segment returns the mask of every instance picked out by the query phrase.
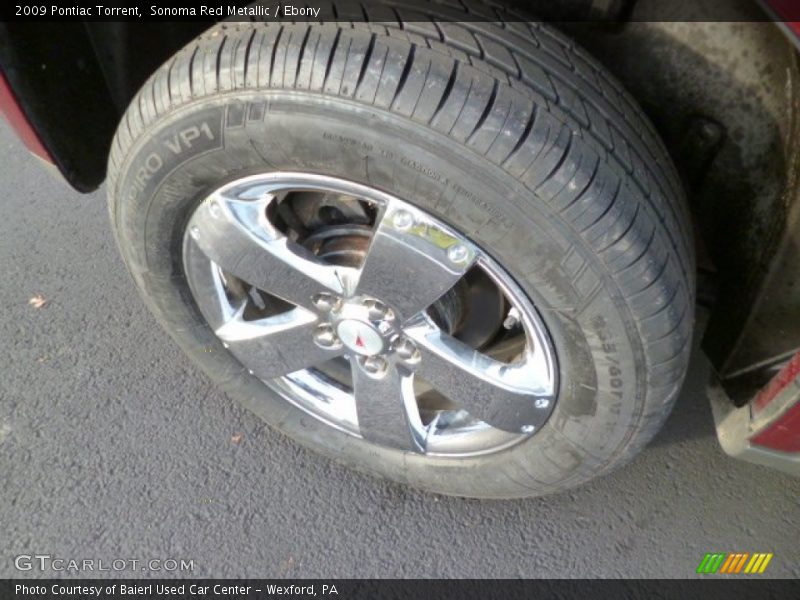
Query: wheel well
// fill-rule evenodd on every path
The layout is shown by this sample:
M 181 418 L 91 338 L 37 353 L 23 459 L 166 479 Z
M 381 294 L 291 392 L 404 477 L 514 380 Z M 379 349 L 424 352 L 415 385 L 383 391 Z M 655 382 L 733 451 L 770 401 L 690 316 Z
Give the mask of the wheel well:
M 200 22 L 165 23 L 97 22 L 23 23 L 0 23 L 0 65 L 31 123 L 69 183 L 79 191 L 86 192 L 96 189 L 104 180 L 110 145 L 119 120 L 131 99 L 150 74 L 180 48 L 211 24 Z
M 767 366 L 766 374 L 800 346 L 800 327 L 797 323 L 799 293 L 791 287 L 796 280 L 796 265 L 787 260 L 796 245 L 798 203 L 795 177 L 799 165 L 800 97 L 795 90 L 800 80 L 797 49 L 773 22 L 632 22 L 614 30 L 587 24 L 573 25 L 568 32 L 609 68 L 635 97 L 656 126 L 682 176 L 695 223 L 700 273 L 700 300 L 712 309 L 702 346 L 723 381 L 759 381 L 743 375 Z M 727 391 L 741 400 L 751 397 L 753 388 L 745 389 Z

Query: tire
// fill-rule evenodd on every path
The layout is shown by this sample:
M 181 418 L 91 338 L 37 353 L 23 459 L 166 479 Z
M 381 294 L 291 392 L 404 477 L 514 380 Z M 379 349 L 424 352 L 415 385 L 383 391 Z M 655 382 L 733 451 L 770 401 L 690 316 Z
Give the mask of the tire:
M 228 395 L 295 440 L 357 470 L 441 494 L 489 498 L 532 497 L 573 487 L 627 463 L 654 436 L 670 411 L 686 372 L 693 324 L 694 262 L 690 225 L 679 181 L 667 152 L 637 105 L 604 69 L 569 40 L 547 26 L 522 23 L 449 23 L 437 25 L 398 22 L 390 24 L 220 24 L 180 51 L 147 81 L 126 112 L 114 140 L 109 166 L 109 203 L 111 220 L 122 256 L 149 309 L 185 352 Z M 559 385 L 557 402 L 544 426 L 523 442 L 498 453 L 457 458 L 426 456 L 378 446 L 330 427 L 279 397 L 225 349 L 202 315 L 189 288 L 182 260 L 182 238 L 191 213 L 211 190 L 240 177 L 271 171 L 309 172 L 355 181 L 405 199 L 467 236 L 496 260 L 531 299 L 547 329 L 556 354 Z

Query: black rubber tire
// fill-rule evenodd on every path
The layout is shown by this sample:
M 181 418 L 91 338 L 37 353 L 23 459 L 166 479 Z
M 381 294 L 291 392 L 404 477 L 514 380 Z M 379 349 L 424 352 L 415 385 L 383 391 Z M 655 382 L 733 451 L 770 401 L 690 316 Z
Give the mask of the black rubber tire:
M 551 27 L 522 23 L 399 23 L 220 24 L 181 51 L 151 77 L 132 102 L 119 127 L 110 159 L 108 184 L 111 219 L 124 260 L 151 311 L 182 348 L 229 395 L 296 440 L 354 468 L 439 493 L 478 497 L 517 497 L 538 495 L 575 486 L 626 462 L 645 446 L 664 421 L 680 388 L 687 367 L 694 312 L 694 262 L 690 225 L 678 178 L 662 144 L 635 103 L 600 65 Z M 510 272 L 538 307 L 555 344 L 561 383 L 557 405 L 545 426 L 528 441 L 503 452 L 464 459 L 430 458 L 379 448 L 327 426 L 275 396 L 228 353 L 203 320 L 188 289 L 182 268 L 181 241 L 189 213 L 210 190 L 243 175 L 274 170 L 310 171 L 359 181 L 413 202 L 471 237 Z

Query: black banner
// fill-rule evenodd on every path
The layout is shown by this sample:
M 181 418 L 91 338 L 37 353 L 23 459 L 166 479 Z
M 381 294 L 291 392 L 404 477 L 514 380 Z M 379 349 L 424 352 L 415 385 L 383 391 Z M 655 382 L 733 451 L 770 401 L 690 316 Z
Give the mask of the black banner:
M 602 22 L 635 21 L 718 22 L 771 21 L 800 21 L 800 3 L 796 0 L 705 0 L 701 2 L 661 2 L 628 0 L 459 0 L 262 0 L 255 2 L 244 0 L 205 0 L 201 2 L 184 4 L 168 0 L 74 0 L 56 3 L 51 0 L 16 0 L 0 5 L 0 21 L 11 22 L 78 21 L 131 21 L 136 22 L 213 21 L 362 21 L 383 22 L 397 20 L 399 12 L 406 21 L 413 21 L 415 6 L 419 8 L 420 20 L 427 21 L 434 14 L 437 21 L 583 21 Z
M 717 598 L 755 600 L 800 598 L 800 581 L 756 579 L 751 576 L 689 580 L 335 580 L 276 580 L 260 579 L 238 580 L 205 579 L 187 580 L 118 580 L 82 579 L 40 580 L 0 580 L 0 598 L 7 600 L 22 600 L 27 598 L 39 600 L 208 600 L 240 600 L 295 599 L 366 600 L 418 598 L 449 600 L 522 600 L 586 598 L 647 599 L 671 598 L 713 600 Z

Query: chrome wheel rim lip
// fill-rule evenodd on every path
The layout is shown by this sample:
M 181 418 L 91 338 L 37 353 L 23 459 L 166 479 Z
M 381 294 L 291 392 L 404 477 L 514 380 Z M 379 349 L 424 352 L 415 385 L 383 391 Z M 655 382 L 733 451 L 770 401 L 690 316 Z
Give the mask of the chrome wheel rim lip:
M 222 186 L 203 200 L 190 217 L 183 239 L 183 266 L 189 286 L 201 312 L 223 343 L 236 323 L 236 307 L 230 305 L 226 295 L 224 277 L 217 265 L 201 247 L 209 212 L 221 201 L 231 201 L 236 211 L 282 193 L 301 190 L 345 194 L 375 204 L 381 213 L 380 224 L 375 226 L 375 236 L 386 227 L 403 236 L 408 229 L 404 214 L 408 213 L 448 243 L 447 252 L 435 260 L 451 265 L 466 261 L 481 268 L 500 289 L 516 310 L 526 337 L 524 361 L 501 367 L 487 361 L 487 378 L 502 387 L 533 394 L 529 374 L 535 371 L 535 388 L 541 388 L 533 402 L 548 403 L 534 410 L 535 418 L 529 416 L 525 422 L 536 423 L 514 432 L 493 426 L 462 411 L 445 411 L 425 426 L 419 418 L 408 418 L 408 426 L 415 444 L 414 451 L 426 456 L 458 458 L 492 453 L 509 448 L 536 434 L 549 417 L 557 401 L 558 386 L 555 353 L 546 328 L 532 302 L 508 273 L 480 247 L 437 218 L 409 203 L 379 190 L 346 180 L 317 174 L 292 172 L 276 172 L 242 178 Z M 362 437 L 354 392 L 313 368 L 304 368 L 276 377 L 257 377 L 283 399 L 325 424 L 355 437 Z M 339 269 L 335 282 L 324 269 L 312 274 L 349 301 L 359 285 L 363 274 L 354 269 Z M 401 334 L 425 346 L 436 334 L 431 321 L 418 314 L 403 320 Z M 322 317 L 302 307 L 292 310 L 291 322 L 319 322 Z M 259 216 L 245 222 L 250 234 L 259 235 L 271 225 Z M 408 387 L 413 384 L 413 373 L 399 379 L 404 404 L 408 403 Z M 449 357 L 447 344 L 431 347 Z M 284 255 L 280 259 L 296 263 L 296 257 Z M 317 267 L 303 263 L 301 267 L 314 271 Z M 394 298 L 380 298 L 392 306 Z M 389 225 L 385 225 L 391 216 L 395 220 Z M 232 214 L 227 207 L 222 212 Z

